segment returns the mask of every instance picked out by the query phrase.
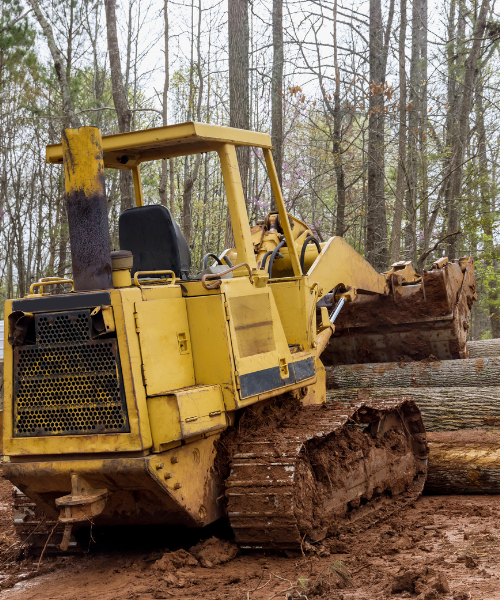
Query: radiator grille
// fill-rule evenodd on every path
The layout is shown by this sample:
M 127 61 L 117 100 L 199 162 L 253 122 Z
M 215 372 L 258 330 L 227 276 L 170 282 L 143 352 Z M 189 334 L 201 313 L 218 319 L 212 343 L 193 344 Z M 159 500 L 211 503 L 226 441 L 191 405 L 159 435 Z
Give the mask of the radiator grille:
M 120 371 L 116 339 L 90 340 L 90 310 L 82 310 L 69 312 L 35 315 L 36 344 L 17 347 L 14 352 L 14 437 L 126 432 L 130 431 Z

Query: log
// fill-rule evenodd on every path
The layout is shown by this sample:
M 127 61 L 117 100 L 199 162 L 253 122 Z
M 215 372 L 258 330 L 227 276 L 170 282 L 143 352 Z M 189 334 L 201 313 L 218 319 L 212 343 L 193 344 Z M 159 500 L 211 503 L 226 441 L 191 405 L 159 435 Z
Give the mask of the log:
M 481 387 L 500 386 L 500 356 L 483 358 L 425 362 L 404 362 L 357 364 L 326 366 L 326 383 L 327 389 L 336 389 L 376 387 L 386 388 L 391 387 L 407 388 L 422 387 L 469 387 L 476 386 Z
M 434 494 L 500 494 L 500 432 L 495 432 L 484 430 L 465 430 L 458 432 L 437 432 L 428 434 L 429 452 L 429 465 L 427 481 L 423 493 Z
M 500 356 L 500 338 L 488 340 L 470 341 L 467 342 L 467 347 L 469 351 L 469 358 L 473 359 L 480 358 Z
M 412 398 L 420 408 L 427 431 L 454 431 L 468 429 L 484 429 L 500 431 L 500 387 L 456 387 L 414 388 L 356 388 L 341 390 L 327 390 L 327 401 L 333 402 L 338 401 L 355 400 L 359 397 L 386 398 L 403 396 Z

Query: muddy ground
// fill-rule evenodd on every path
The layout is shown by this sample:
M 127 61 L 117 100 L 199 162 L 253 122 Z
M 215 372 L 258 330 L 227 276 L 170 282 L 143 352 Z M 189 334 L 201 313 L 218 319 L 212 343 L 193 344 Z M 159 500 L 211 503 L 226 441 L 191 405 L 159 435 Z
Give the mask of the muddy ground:
M 12 487 L 0 477 L 0 598 L 16 600 L 82 599 L 117 600 L 182 599 L 219 600 L 261 600 L 312 598 L 358 600 L 416 598 L 420 600 L 449 599 L 500 600 L 500 496 L 423 496 L 406 514 L 375 526 L 359 535 L 349 534 L 314 547 L 305 546 L 302 552 L 274 553 L 239 553 L 231 540 L 208 537 L 217 532 L 220 538 L 226 537 L 224 529 L 210 531 L 193 547 L 197 540 L 190 534 L 175 533 L 168 542 L 168 530 L 164 531 L 165 542 L 136 531 L 133 539 L 124 531 L 120 540 L 97 536 L 88 553 L 77 556 L 43 556 L 41 561 L 20 551 L 11 523 Z

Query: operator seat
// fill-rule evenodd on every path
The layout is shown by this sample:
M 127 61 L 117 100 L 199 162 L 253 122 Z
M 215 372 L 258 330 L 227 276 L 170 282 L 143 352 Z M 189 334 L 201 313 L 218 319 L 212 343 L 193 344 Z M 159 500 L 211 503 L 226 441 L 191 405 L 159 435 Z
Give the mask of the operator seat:
M 132 276 L 138 271 L 172 270 L 178 278 L 187 279 L 191 264 L 191 254 L 187 243 L 180 229 L 167 208 L 162 205 L 149 205 L 125 210 L 119 217 L 119 242 L 121 250 L 130 250 L 133 255 L 133 261 Z

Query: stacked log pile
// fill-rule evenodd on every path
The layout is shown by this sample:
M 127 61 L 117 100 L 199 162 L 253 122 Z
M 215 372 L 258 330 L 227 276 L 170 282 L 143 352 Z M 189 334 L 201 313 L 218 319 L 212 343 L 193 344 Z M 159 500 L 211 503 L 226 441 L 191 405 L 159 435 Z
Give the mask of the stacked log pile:
M 428 481 L 425 488 L 428 493 L 500 493 L 500 339 L 468 343 L 470 359 L 459 360 L 340 365 L 326 368 L 327 382 L 327 397 L 329 401 L 345 401 L 368 395 L 373 398 L 382 398 L 406 396 L 413 398 L 420 407 L 427 430 L 430 453 Z
M 469 352 L 469 358 L 480 358 L 489 357 L 500 356 L 500 338 L 496 338 L 498 339 L 475 341 L 470 341 L 466 344 Z

